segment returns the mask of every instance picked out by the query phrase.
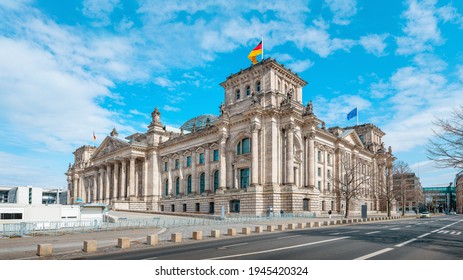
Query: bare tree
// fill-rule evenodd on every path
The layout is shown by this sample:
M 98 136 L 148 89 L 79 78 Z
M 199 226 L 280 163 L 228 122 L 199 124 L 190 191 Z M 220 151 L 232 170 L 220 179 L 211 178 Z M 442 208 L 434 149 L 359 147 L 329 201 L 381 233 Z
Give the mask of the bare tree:
M 449 119 L 438 119 L 434 124 L 437 126 L 438 130 L 433 130 L 435 137 L 430 139 L 426 148 L 428 153 L 428 158 L 436 162 L 438 167 L 446 168 L 450 167 L 459 168 L 463 168 L 463 106 L 461 106 L 454 110 Z
M 406 215 L 405 214 L 405 206 L 407 201 L 409 201 L 411 197 L 415 195 L 413 189 L 411 189 L 413 186 L 410 181 L 410 175 L 412 172 L 408 164 L 403 161 L 398 161 L 394 163 L 393 178 L 394 181 L 393 192 L 395 199 L 401 203 L 402 207 L 402 216 Z
M 354 199 L 361 195 L 368 177 L 361 174 L 360 170 L 362 170 L 363 163 L 361 161 L 352 159 L 350 155 L 346 154 L 342 154 L 340 158 L 340 172 L 339 177 L 335 176 L 333 180 L 337 188 L 338 193 L 345 206 L 345 210 L 344 217 L 347 218 L 349 214 L 350 209 L 350 205 L 353 199 Z
M 390 217 L 391 215 L 391 211 L 393 203 L 396 199 L 392 183 L 389 179 L 392 174 L 389 174 L 392 172 L 391 168 L 387 167 L 383 164 L 378 170 L 376 178 L 378 178 L 377 184 L 378 188 L 380 201 L 381 201 L 386 204 L 387 216 Z

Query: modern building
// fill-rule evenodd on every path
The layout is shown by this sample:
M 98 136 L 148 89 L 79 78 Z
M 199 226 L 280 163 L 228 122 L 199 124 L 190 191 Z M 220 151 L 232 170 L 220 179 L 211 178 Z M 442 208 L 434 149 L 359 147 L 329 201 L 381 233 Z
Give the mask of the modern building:
M 398 212 L 402 212 L 404 207 L 404 212 L 416 212 L 424 211 L 425 206 L 425 200 L 422 186 L 420 180 L 415 173 L 406 173 L 402 174 L 393 174 L 393 190 L 396 201 L 397 209 Z
M 455 198 L 456 209 L 455 209 L 458 214 L 463 214 L 463 170 L 456 175 L 454 183 L 455 187 L 455 191 L 456 199 Z
M 425 197 L 427 209 L 431 212 L 438 213 L 446 213 L 451 211 L 455 211 L 457 207 L 456 203 L 456 189 L 452 181 L 448 186 L 444 187 L 427 187 L 423 188 L 423 190 Z
M 313 112 L 312 101 L 303 106 L 303 87 L 308 83 L 273 59 L 267 59 L 229 76 L 221 85 L 224 90 L 224 100 L 220 107 L 220 115 L 203 115 L 187 121 L 178 132 L 168 131 L 162 123 L 160 112 L 156 108 L 152 113 L 152 120 L 146 131 L 121 138 L 115 128 L 98 147 L 83 146 L 75 150 L 73 163 L 69 165 L 67 172 L 69 201 L 73 204 L 77 201 L 106 203 L 114 209 L 129 210 L 200 213 L 221 213 L 222 209 L 227 214 L 265 215 L 269 211 L 291 213 L 323 213 L 344 211 L 343 189 L 352 189 L 356 193 L 348 206 L 352 212 L 360 213 L 361 205 L 367 205 L 369 211 L 385 211 L 384 189 L 392 185 L 392 168 L 394 159 L 391 147 L 385 149 L 381 138 L 386 134 L 373 124 L 367 124 L 351 127 L 327 127 Z M 345 185 L 350 174 L 355 180 L 355 187 Z
M 0 203 L 8 203 L 36 205 L 47 204 L 67 204 L 67 190 L 60 188 L 46 188 L 27 186 L 0 186 Z

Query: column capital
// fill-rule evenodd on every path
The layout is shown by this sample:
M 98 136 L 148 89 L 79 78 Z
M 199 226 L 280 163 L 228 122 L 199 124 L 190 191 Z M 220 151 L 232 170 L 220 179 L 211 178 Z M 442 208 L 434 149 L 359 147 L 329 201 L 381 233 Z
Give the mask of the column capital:
M 251 123 L 250 128 L 251 132 L 258 132 L 261 128 L 260 124 L 259 124 L 255 122 L 253 123 Z

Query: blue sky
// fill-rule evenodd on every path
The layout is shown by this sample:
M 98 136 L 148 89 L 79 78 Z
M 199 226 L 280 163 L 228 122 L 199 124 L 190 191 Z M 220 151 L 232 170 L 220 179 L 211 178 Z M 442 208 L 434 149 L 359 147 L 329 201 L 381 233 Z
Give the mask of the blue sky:
M 459 1 L 390 1 L 370 0 L 246 1 L 124 1 L 120 0 L 62 1 L 2 0 L 0 5 L 0 130 L 2 137 L 0 144 L 0 185 L 66 186 L 65 172 L 69 163 L 73 161 L 72 151 L 85 144 L 92 144 L 92 132 L 96 133 L 98 145 L 115 126 L 122 136 L 146 131 L 154 107 L 160 108 L 163 124 L 177 128 L 190 118 L 203 114 L 218 114 L 224 91 L 219 85 L 229 75 L 250 66 L 247 55 L 264 36 L 264 57 L 271 57 L 296 72 L 309 83 L 304 89 L 304 104 L 313 99 L 315 114 L 330 126 L 345 126 L 355 124 L 346 120 L 346 114 L 358 105 L 360 123 L 374 123 L 388 135 L 384 138 L 385 146 L 392 146 L 394 155 L 409 164 L 421 178 L 424 186 L 446 185 L 453 180 L 455 170 L 436 169 L 427 158 L 423 147 L 431 135 L 435 117 L 447 118 L 454 107 L 462 104 L 463 58 L 461 43 L 463 24 L 463 3 Z

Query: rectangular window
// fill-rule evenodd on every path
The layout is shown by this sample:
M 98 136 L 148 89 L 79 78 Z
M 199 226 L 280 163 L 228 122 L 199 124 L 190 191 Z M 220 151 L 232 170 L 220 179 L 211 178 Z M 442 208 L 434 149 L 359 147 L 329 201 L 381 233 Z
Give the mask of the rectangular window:
M 321 190 L 321 181 L 318 181 L 318 188 L 320 192 Z
M 322 160 L 321 156 L 322 157 L 321 151 L 318 151 L 317 155 L 318 161 L 319 162 L 323 161 Z
M 179 159 L 175 159 L 175 169 L 179 169 Z
M 246 169 L 240 169 L 240 188 L 247 188 L 249 185 L 249 168 L 244 168 Z
M 331 164 L 331 154 L 327 154 L 327 163 L 330 164 Z
M 23 213 L 1 213 L 0 216 L 0 220 L 21 220 L 22 218 Z
M 213 161 L 215 162 L 219 160 L 219 151 L 220 150 L 216 149 L 214 150 L 213 151 Z
M 195 206 L 195 208 L 196 212 L 200 212 L 200 203 L 196 203 Z
M 171 212 L 175 212 L 175 206 L 173 203 L 171 206 Z
M 327 184 L 327 190 L 330 191 L 331 185 L 329 181 Z
M 168 171 L 168 162 L 164 162 L 164 171 Z
M 199 164 L 204 164 L 204 153 L 200 153 L 199 156 Z
M 186 167 L 191 167 L 191 156 L 187 156 L 186 161 Z
M 319 167 L 317 171 L 318 176 L 321 177 L 321 168 Z
M 327 170 L 327 177 L 328 179 L 331 178 L 331 170 Z
M 187 212 L 187 204 L 183 204 L 183 212 Z

